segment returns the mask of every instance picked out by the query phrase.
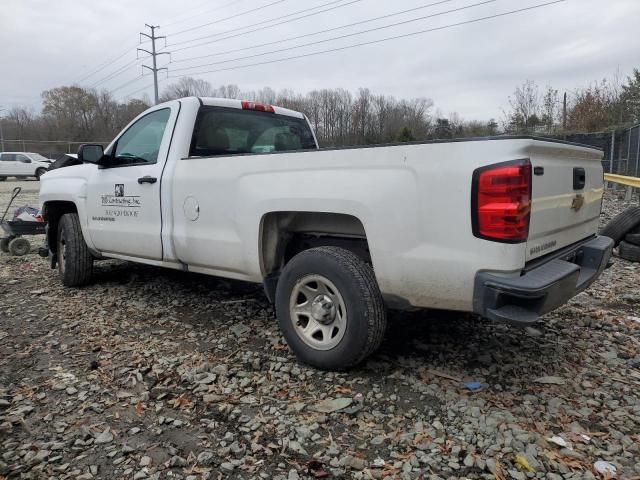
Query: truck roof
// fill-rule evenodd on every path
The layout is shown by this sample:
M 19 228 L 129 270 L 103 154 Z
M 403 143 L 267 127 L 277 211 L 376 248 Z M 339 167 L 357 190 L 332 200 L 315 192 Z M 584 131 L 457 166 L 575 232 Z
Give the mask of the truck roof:
M 202 105 L 220 107 L 243 109 L 241 100 L 221 98 L 209 97 L 198 97 Z M 304 114 L 296 111 L 272 105 L 276 114 L 288 116 L 303 119 L 305 118 Z

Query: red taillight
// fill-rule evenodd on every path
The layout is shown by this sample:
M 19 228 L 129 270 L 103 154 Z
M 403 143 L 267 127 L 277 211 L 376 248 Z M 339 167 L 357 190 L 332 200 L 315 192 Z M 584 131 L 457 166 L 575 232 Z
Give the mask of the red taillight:
M 531 164 L 529 160 L 520 160 L 488 166 L 477 170 L 473 174 L 472 203 L 473 232 L 475 236 L 486 239 L 508 243 L 519 243 L 527 240 L 529 229 L 531 205 Z
M 242 109 L 247 110 L 251 110 L 264 112 L 271 113 L 275 113 L 275 110 L 273 106 L 249 101 L 242 101 Z

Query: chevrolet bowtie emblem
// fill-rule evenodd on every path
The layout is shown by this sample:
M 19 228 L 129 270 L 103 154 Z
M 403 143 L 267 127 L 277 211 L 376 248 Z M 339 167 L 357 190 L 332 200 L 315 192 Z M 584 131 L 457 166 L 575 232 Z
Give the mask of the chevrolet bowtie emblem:
M 571 206 L 571 209 L 577 212 L 578 211 L 582 208 L 585 202 L 584 196 L 580 194 L 578 194 L 573 198 Z

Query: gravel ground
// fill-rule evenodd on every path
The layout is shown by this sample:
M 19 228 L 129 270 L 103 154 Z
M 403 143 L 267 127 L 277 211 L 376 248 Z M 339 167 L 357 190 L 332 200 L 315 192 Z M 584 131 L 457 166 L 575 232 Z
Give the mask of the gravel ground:
M 313 478 L 400 479 L 462 478 L 511 479 L 583 479 L 608 477 L 593 466 L 598 460 L 617 470 L 609 478 L 640 479 L 640 299 L 638 266 L 617 258 L 592 288 L 526 331 L 461 315 L 429 312 L 391 314 L 389 331 L 380 351 L 358 369 L 343 374 L 320 372 L 297 364 L 279 335 L 273 311 L 258 286 L 114 261 L 97 263 L 95 284 L 83 289 L 65 289 L 38 256 L 12 257 L 2 254 L 0 266 L 0 478 L 172 478 L 256 478 L 289 480 Z M 602 219 L 607 219 L 624 207 L 621 201 L 608 194 Z M 465 382 L 480 382 L 481 390 L 472 392 Z

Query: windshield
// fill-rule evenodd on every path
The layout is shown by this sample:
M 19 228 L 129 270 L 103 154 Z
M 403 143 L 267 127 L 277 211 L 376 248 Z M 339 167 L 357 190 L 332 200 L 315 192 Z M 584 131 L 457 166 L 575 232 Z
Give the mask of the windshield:
M 219 107 L 204 107 L 200 109 L 196 123 L 189 156 L 209 156 L 254 153 L 264 153 L 311 149 L 317 148 L 311 129 L 305 119 L 270 113 Z
M 32 159 L 33 160 L 40 162 L 51 162 L 51 160 L 37 153 L 29 153 L 29 155 Z

